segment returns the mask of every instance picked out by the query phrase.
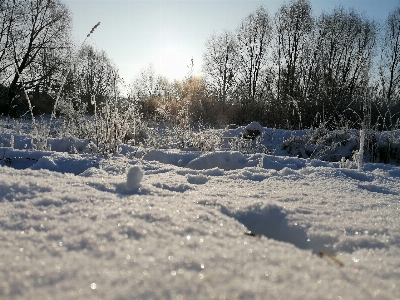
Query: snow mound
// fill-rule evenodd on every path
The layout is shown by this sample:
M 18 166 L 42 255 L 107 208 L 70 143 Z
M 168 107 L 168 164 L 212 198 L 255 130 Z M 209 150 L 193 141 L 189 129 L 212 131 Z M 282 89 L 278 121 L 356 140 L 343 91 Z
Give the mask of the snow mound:
M 16 169 L 25 169 L 30 167 L 37 163 L 42 157 L 49 156 L 53 153 L 52 152 L 46 151 L 38 151 L 22 150 L 18 150 L 11 148 L 0 148 L 0 152 L 3 158 L 0 162 L 0 165 L 7 165 Z
M 157 161 L 165 164 L 169 164 L 181 167 L 183 167 L 189 163 L 189 162 L 198 157 L 203 153 L 201 152 L 189 152 L 191 151 L 185 152 L 156 150 L 152 150 L 147 153 L 143 156 L 143 159 L 149 161 Z
M 185 177 L 187 177 L 187 181 L 192 184 L 204 184 L 209 180 L 207 176 L 203 175 L 189 175 L 189 174 Z
M 248 131 L 257 131 L 257 130 L 261 133 L 262 133 L 266 130 L 257 122 L 254 121 L 252 122 L 245 127 L 245 130 Z
M 318 160 L 302 159 L 291 157 L 287 157 L 259 154 L 244 154 L 234 151 L 228 151 L 210 152 L 206 153 L 202 152 L 194 152 L 190 151 L 186 152 L 179 152 L 156 150 L 152 150 L 145 155 L 142 159 L 149 161 L 157 161 L 166 164 L 197 170 L 220 170 L 217 172 L 241 169 L 252 167 L 257 167 L 279 171 L 285 169 L 298 170 L 303 169 L 309 166 L 316 167 L 334 167 L 333 163 Z
M 288 212 L 281 207 L 274 204 L 266 205 L 264 208 L 257 204 L 234 213 L 229 212 L 226 208 L 222 208 L 221 212 L 235 219 L 244 225 L 249 229 L 249 234 L 258 235 L 262 235 L 275 240 L 290 243 L 301 249 L 311 249 L 316 252 L 321 249 L 319 245 L 312 245 L 309 238 L 307 236 L 305 229 L 291 223 L 288 217 Z
M 246 156 L 238 152 L 217 152 L 213 153 L 208 153 L 201 156 L 189 162 L 186 166 L 186 168 L 194 169 L 198 170 L 218 168 L 222 169 L 226 171 L 230 170 L 241 169 L 247 167 L 253 167 L 257 166 L 259 162 L 258 155 Z
M 88 169 L 94 167 L 99 167 L 97 159 L 91 156 L 86 156 L 75 154 L 61 153 L 55 152 L 50 156 L 44 156 L 37 161 L 38 162 L 31 167 L 32 170 L 48 169 L 47 170 L 63 173 L 72 173 L 78 175 L 82 173 Z

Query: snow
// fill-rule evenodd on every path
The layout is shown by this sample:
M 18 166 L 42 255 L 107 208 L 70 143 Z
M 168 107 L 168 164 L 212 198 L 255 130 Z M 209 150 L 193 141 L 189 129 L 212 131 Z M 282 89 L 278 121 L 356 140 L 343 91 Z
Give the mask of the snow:
M 75 153 L 73 140 L 52 139 L 52 151 L 33 150 L 22 137 L 14 136 L 14 149 L 6 145 L 1 149 L 0 187 L 0 299 L 373 299 L 400 299 L 400 233 L 399 229 L 400 197 L 400 166 L 365 163 L 362 170 L 341 168 L 339 163 L 290 157 L 259 154 L 244 154 L 233 151 L 199 152 L 164 150 L 153 150 L 137 157 L 135 150 L 124 145 L 121 154 L 105 158 L 95 156 L 85 151 L 88 142 L 81 141 L 80 154 Z
M 265 131 L 265 129 L 257 122 L 254 121 L 252 122 L 245 127 L 246 132 L 247 131 L 249 130 L 254 131 L 258 130 L 261 133 Z
M 142 169 L 138 166 L 134 166 L 129 169 L 127 176 L 126 183 L 121 184 L 117 186 L 117 192 L 122 193 L 129 193 L 138 192 L 141 184 L 141 181 L 143 177 L 143 173 Z

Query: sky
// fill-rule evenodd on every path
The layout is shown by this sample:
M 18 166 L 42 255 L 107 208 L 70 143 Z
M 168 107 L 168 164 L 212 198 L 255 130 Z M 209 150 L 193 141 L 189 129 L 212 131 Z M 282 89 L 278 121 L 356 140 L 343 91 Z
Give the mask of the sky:
M 102 23 L 91 36 L 87 42 L 106 52 L 111 60 L 115 63 L 126 83 L 130 82 L 139 75 L 142 70 L 152 66 L 157 73 L 166 77 L 171 80 L 184 78 L 188 74 L 192 57 L 194 65 L 194 73 L 200 75 L 205 42 L 214 33 L 219 33 L 225 30 L 235 30 L 243 19 L 262 5 L 272 16 L 285 3 L 290 1 L 276 0 L 240 0 L 236 1 L 218 0 L 213 1 L 205 0 L 188 0 L 182 1 L 158 0 L 63 0 L 72 12 L 73 20 L 73 36 L 77 43 L 82 42 L 90 30 L 98 22 Z M 353 8 L 357 11 L 377 21 L 383 21 L 395 7 L 400 4 L 400 0 L 311 0 L 314 15 L 317 16 L 324 11 L 328 12 L 340 5 L 346 8 Z

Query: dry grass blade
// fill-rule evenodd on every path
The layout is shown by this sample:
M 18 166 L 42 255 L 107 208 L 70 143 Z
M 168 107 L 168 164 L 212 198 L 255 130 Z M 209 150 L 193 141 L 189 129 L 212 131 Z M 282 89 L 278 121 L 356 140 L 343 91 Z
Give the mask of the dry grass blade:
M 260 235 L 250 232 L 252 231 L 248 231 L 244 233 L 246 235 L 259 238 L 262 237 Z
M 319 257 L 323 258 L 325 256 L 332 260 L 335 263 L 341 267 L 345 266 L 344 265 L 344 263 L 342 262 L 332 254 L 325 250 L 322 251 L 318 253 Z
M 87 39 L 94 31 L 101 23 L 102 22 L 99 22 L 91 29 L 90 33 L 87 35 Z

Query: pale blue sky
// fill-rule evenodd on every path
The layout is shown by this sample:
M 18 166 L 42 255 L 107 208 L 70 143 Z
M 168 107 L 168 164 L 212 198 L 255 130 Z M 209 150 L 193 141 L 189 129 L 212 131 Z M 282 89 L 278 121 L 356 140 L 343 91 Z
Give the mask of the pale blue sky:
M 215 32 L 221 32 L 225 29 L 234 30 L 245 17 L 262 5 L 273 15 L 282 4 L 290 1 L 278 0 L 235 0 L 231 1 L 223 0 L 183 0 L 179 1 L 167 0 L 63 0 L 71 10 L 73 17 L 73 35 L 76 40 L 82 42 L 89 31 L 98 21 L 102 24 L 87 41 L 100 49 L 105 50 L 110 58 L 118 67 L 123 78 L 128 83 L 139 74 L 141 70 L 152 64 L 157 73 L 166 76 L 170 79 L 182 79 L 187 72 L 192 56 L 196 73 L 201 70 L 202 57 L 205 41 Z M 400 4 L 399 0 L 311 0 L 314 15 L 318 16 L 323 11 L 331 11 L 334 7 L 341 5 L 346 8 L 353 8 L 369 17 L 378 21 L 386 19 L 388 13 Z

